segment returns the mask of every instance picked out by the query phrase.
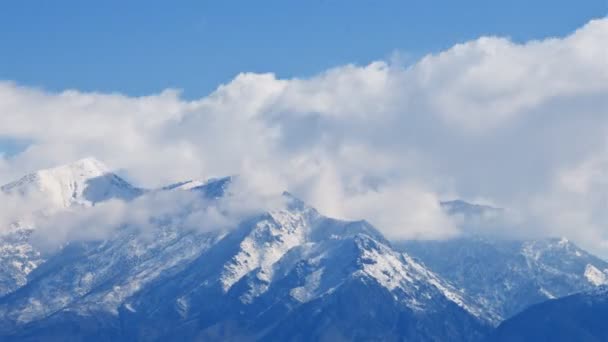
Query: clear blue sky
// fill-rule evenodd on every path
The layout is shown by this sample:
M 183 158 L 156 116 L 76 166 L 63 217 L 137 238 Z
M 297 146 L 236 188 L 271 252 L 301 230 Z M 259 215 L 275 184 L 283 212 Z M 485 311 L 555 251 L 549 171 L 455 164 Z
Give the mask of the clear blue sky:
M 228 1 L 41 1 L 22 0 L 1 2 L 0 7 L 0 78 L 52 90 L 74 89 L 119 92 L 134 95 L 147 94 L 171 87 L 183 89 L 185 97 L 192 98 L 205 96 L 219 84 L 228 81 L 241 71 L 274 72 L 281 77 L 307 76 L 331 67 L 347 63 L 364 64 L 376 59 L 386 58 L 397 50 L 413 58 L 483 35 L 503 35 L 519 41 L 569 33 L 592 18 L 608 15 L 608 0 L 478 0 L 340 1 L 336 0 Z

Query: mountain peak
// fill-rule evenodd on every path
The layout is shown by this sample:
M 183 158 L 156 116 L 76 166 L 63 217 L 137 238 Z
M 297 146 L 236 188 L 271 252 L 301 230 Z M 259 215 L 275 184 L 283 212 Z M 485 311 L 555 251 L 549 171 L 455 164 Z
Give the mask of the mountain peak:
M 17 188 L 27 183 L 38 182 L 49 178 L 53 178 L 57 179 L 62 178 L 75 178 L 92 178 L 101 176 L 110 172 L 108 167 L 100 161 L 92 157 L 87 157 L 82 159 L 66 164 L 38 170 L 26 175 L 18 180 L 2 186 L 3 191 L 9 191 L 14 188 Z
M 109 169 L 104 163 L 93 157 L 86 157 L 53 169 L 67 168 L 75 170 L 88 171 L 92 173 L 102 174 L 109 173 Z
M 3 192 L 28 196 L 33 195 L 42 196 L 55 207 L 66 208 L 76 204 L 88 206 L 110 198 L 117 198 L 130 199 L 136 196 L 141 192 L 113 173 L 100 161 L 92 157 L 87 157 L 71 163 L 37 171 L 29 174 L 15 181 L 0 187 Z
M 501 212 L 503 209 L 481 204 L 467 202 L 460 199 L 455 199 L 457 200 L 443 201 L 440 202 L 440 206 L 449 214 L 477 215 L 481 215 L 487 212 Z

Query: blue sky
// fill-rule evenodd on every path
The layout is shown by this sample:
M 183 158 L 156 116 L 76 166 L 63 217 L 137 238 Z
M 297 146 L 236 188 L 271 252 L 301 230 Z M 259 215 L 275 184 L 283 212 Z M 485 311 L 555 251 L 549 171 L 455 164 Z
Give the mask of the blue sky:
M 482 35 L 508 36 L 517 41 L 564 35 L 581 26 L 592 18 L 605 16 L 608 12 L 608 0 L 521 0 L 499 1 L 475 0 L 449 1 L 428 0 L 400 1 L 205 1 L 119 1 L 107 0 L 95 2 L 71 1 L 15 1 L 2 3 L 0 15 L 0 79 L 51 90 L 71 88 L 87 91 L 119 92 L 131 95 L 149 94 L 170 87 L 183 89 L 185 98 L 196 98 L 204 96 L 242 71 L 275 72 L 279 77 L 308 76 L 332 67 L 348 63 L 365 64 L 378 59 L 386 59 L 396 51 L 409 60 Z

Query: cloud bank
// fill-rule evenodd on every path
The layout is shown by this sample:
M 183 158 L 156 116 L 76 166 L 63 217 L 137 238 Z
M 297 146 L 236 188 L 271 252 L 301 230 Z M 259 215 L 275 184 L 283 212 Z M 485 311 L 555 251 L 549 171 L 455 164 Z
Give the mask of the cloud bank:
M 287 203 L 286 198 L 255 189 L 249 181 L 241 178 L 233 178 L 222 197 L 210 198 L 201 191 L 195 190 L 176 189 L 163 191 L 150 191 L 130 201 L 112 199 L 90 206 L 76 205 L 66 208 L 44 200 L 37 194 L 22 196 L 14 194 L 3 195 L 2 199 L 15 204 L 3 211 L 13 215 L 0 217 L 0 228 L 9 227 L 11 223 L 17 222 L 26 227 L 34 227 L 31 240 L 34 245 L 44 251 L 52 251 L 71 241 L 88 241 L 109 239 L 120 233 L 135 234 L 144 239 L 153 239 L 158 233 L 176 230 L 183 232 L 214 232 L 221 233 L 235 228 L 243 221 L 268 211 L 285 209 Z M 22 210 L 14 210 L 20 203 Z
M 523 219 L 513 230 L 513 235 L 564 235 L 598 251 L 608 246 L 606 183 L 608 152 L 608 19 L 593 20 L 569 36 L 517 44 L 501 37 L 485 37 L 461 44 L 407 66 L 380 60 L 365 66 L 348 65 L 336 67 L 309 78 L 279 79 L 273 74 L 242 73 L 206 97 L 186 102 L 175 89 L 140 98 L 116 94 L 85 93 L 74 90 L 52 93 L 7 82 L 0 83 L 0 137 L 32 142 L 22 153 L 0 159 L 0 180 L 3 184 L 29 171 L 93 155 L 119 169 L 138 185 L 151 187 L 186 179 L 238 174 L 253 180 L 256 189 L 274 193 L 288 189 L 329 215 L 352 219 L 367 218 L 392 238 L 433 238 L 454 236 L 458 230 L 437 204 L 440 199 L 463 198 L 515 209 Z

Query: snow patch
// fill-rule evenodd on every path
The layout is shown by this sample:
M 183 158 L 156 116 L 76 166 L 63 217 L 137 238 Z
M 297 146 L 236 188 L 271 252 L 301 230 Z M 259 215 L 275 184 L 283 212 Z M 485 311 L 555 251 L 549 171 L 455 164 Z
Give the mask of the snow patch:
M 540 292 L 549 299 L 553 299 L 557 297 L 544 288 L 540 288 Z
M 297 212 L 293 213 L 285 210 L 271 213 L 268 219 L 258 222 L 247 237 L 240 243 L 240 250 L 231 261 L 225 267 L 221 277 L 222 287 L 225 293 L 237 282 L 255 269 L 259 268 L 258 279 L 264 284 L 270 283 L 273 278 L 273 265 L 282 258 L 284 254 L 292 248 L 301 245 L 305 242 L 307 223 L 304 216 Z M 246 297 L 250 299 L 259 295 L 267 290 L 267 285 L 260 285 L 253 288 Z
M 596 286 L 604 285 L 608 284 L 608 278 L 606 274 L 598 269 L 594 266 L 590 264 L 588 264 L 585 269 L 584 276 L 587 280 L 590 283 Z

